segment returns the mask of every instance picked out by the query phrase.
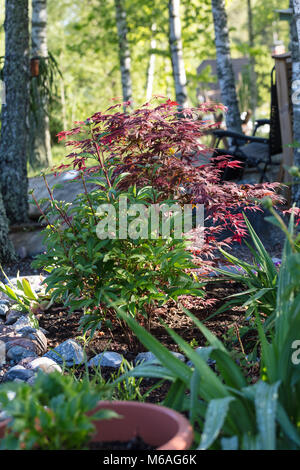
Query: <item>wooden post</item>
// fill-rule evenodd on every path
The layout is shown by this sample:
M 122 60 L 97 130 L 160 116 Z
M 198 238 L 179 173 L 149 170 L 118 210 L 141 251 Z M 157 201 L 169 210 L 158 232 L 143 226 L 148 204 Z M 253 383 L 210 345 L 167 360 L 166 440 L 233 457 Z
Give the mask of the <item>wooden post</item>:
M 294 149 L 287 146 L 293 143 L 293 115 L 291 99 L 291 87 L 289 69 L 291 66 L 291 54 L 289 53 L 279 55 L 274 55 L 275 62 L 277 89 L 278 102 L 280 121 L 280 126 L 283 152 L 283 156 L 279 174 L 278 181 L 288 184 L 292 183 L 292 177 L 284 167 L 292 167 L 294 160 Z M 285 191 L 285 197 L 289 206 L 291 205 L 291 189 L 289 186 Z

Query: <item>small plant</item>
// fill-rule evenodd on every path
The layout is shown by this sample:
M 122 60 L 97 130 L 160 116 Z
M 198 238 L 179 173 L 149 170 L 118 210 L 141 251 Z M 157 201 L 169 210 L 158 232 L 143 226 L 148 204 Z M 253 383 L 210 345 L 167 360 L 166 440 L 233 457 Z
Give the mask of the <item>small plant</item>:
M 1 407 L 10 418 L 5 436 L 0 442 L 0 450 L 79 450 L 87 448 L 90 441 L 95 431 L 93 421 L 113 417 L 119 417 L 113 411 L 105 410 L 96 413 L 92 413 L 100 398 L 111 396 L 108 385 L 97 386 L 88 380 L 76 381 L 71 377 L 54 372 L 50 374 L 39 373 L 33 386 L 25 383 L 8 383 L 0 386 L 0 401 Z
M 16 286 L 12 284 L 10 280 L 6 275 L 1 266 L 0 267 L 1 271 L 7 281 L 6 285 L 0 281 L 0 290 L 8 297 L 16 303 L 12 306 L 20 311 L 27 312 L 32 323 L 34 327 L 38 328 L 38 322 L 34 314 L 34 312 L 42 308 L 44 310 L 50 307 L 52 303 L 49 294 L 47 295 L 44 293 L 37 293 L 31 285 L 29 281 L 25 277 L 20 279 L 18 271 L 17 275 Z

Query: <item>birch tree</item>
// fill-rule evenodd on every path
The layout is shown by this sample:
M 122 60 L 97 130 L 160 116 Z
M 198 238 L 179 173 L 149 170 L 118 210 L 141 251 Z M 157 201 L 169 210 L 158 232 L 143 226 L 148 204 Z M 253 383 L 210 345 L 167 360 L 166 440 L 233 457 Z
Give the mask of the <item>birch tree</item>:
M 180 104 L 180 108 L 184 108 L 188 106 L 187 97 L 187 91 L 186 87 L 187 85 L 185 69 L 184 65 L 183 52 L 181 33 L 180 8 L 180 0 L 169 0 L 169 45 L 170 49 L 173 73 L 175 88 L 176 101 Z
M 10 223 L 21 223 L 27 219 L 28 209 L 28 192 L 27 174 L 28 126 L 29 96 L 29 43 L 28 20 L 28 0 L 6 0 L 5 8 L 5 60 L 3 74 L 6 91 L 6 104 L 2 106 L 2 121 L 0 143 L 0 183 L 4 205 L 7 217 Z
M 225 8 L 225 0 L 212 0 L 212 7 L 215 35 L 216 54 L 217 66 L 217 72 L 221 93 L 222 102 L 228 109 L 226 116 L 226 121 L 227 129 L 233 131 L 242 132 L 240 114 L 238 101 L 235 84 L 235 80 L 230 53 L 229 32 L 228 33 L 227 14 Z
M 247 20 L 248 26 L 248 41 L 250 49 L 249 57 L 250 57 L 250 101 L 251 108 L 253 115 L 253 119 L 255 119 L 255 115 L 257 100 L 257 89 L 256 82 L 255 63 L 255 59 L 253 55 L 252 49 L 254 48 L 254 41 L 253 20 L 252 5 L 251 0 L 247 0 L 248 22 Z
M 127 35 L 128 37 L 128 31 L 125 4 L 124 0 L 115 0 L 116 19 L 118 36 L 119 52 L 119 58 L 121 73 L 121 77 L 123 98 L 124 102 L 132 100 L 132 93 L 131 70 L 131 61 L 130 50 Z
M 29 160 L 31 167 L 35 169 L 48 167 L 52 165 L 51 150 L 51 146 L 48 111 L 47 100 L 47 96 L 41 92 L 39 85 L 39 77 L 32 77 L 31 82 L 32 102 L 32 109 L 30 115 L 30 135 Z M 32 41 L 31 48 L 31 53 L 33 58 L 37 58 L 44 62 L 44 66 L 47 67 L 48 52 L 47 41 L 47 0 L 32 0 L 32 28 L 31 37 Z
M 152 35 L 151 41 L 150 44 L 150 52 L 149 63 L 147 71 L 147 78 L 146 95 L 146 99 L 148 102 L 151 98 L 153 93 L 153 89 L 155 70 L 156 54 L 153 52 L 156 48 L 156 39 L 155 37 L 156 25 L 154 22 L 151 27 Z

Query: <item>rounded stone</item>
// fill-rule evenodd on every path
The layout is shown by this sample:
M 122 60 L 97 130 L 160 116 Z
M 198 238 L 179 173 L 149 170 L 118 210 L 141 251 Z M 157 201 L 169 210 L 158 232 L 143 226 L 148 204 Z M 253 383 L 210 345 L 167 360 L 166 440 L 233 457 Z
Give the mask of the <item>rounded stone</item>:
M 52 359 L 45 357 L 40 357 L 35 359 L 26 365 L 30 368 L 30 369 L 35 370 L 39 369 L 46 373 L 50 373 L 56 371 L 57 371 L 61 373 L 62 371 L 61 367 L 54 361 Z
M 15 330 L 16 331 L 18 332 L 23 329 L 27 327 L 31 327 L 33 326 L 31 321 L 28 315 L 21 315 L 14 324 L 13 326 Z
M 23 312 L 21 312 L 17 310 L 10 310 L 8 314 L 6 316 L 6 325 L 11 325 L 15 323 L 19 318 L 23 316 Z
M 134 362 L 135 362 L 135 366 L 136 365 L 143 362 L 152 362 L 158 364 L 160 364 L 160 362 L 158 358 L 151 352 L 142 352 L 137 355 Z M 183 354 L 171 351 L 171 354 L 183 362 L 185 362 L 185 357 Z
M 75 340 L 70 339 L 65 341 L 58 346 L 52 350 L 46 353 L 43 357 L 49 358 L 53 360 L 59 364 L 64 364 L 69 367 L 75 365 L 82 364 L 85 359 L 85 355 L 83 349 Z
M 21 381 L 25 382 L 29 379 L 35 374 L 34 371 L 26 369 L 23 366 L 17 365 L 8 370 L 4 376 L 3 379 L 4 382 L 11 381 L 13 381 L 17 379 Z
M 0 303 L 0 317 L 6 317 L 7 311 L 8 313 L 9 308 L 7 304 L 4 304 Z
M 38 356 L 33 351 L 25 348 L 21 346 L 15 345 L 17 346 L 13 346 L 8 350 L 7 355 L 7 359 L 12 361 L 14 362 L 18 362 L 23 359 L 30 356 Z
M 90 367 L 100 367 L 98 366 L 105 367 L 118 368 L 120 367 L 123 360 L 123 356 L 117 353 L 108 351 L 99 354 L 89 360 L 88 365 Z

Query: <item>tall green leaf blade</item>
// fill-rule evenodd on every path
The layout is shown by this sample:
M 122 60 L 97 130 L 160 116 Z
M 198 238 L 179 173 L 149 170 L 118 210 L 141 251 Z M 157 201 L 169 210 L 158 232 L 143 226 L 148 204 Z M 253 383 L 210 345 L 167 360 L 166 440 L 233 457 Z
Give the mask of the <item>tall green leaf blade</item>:
M 261 444 L 261 448 L 265 450 L 276 450 L 276 418 L 277 410 L 278 390 L 280 382 L 270 385 L 262 381 L 260 381 L 257 385 L 255 397 L 255 404 L 257 425 L 260 437 Z
M 209 448 L 213 443 L 218 436 L 222 428 L 228 412 L 230 403 L 235 400 L 233 397 L 226 397 L 224 398 L 211 400 L 209 404 L 207 409 L 205 422 L 203 432 L 201 438 L 200 444 L 197 450 L 205 450 Z

